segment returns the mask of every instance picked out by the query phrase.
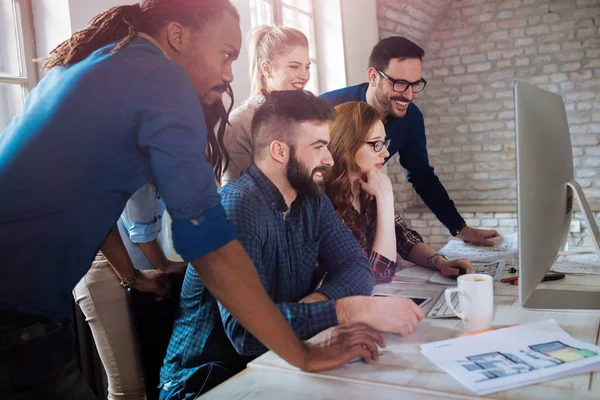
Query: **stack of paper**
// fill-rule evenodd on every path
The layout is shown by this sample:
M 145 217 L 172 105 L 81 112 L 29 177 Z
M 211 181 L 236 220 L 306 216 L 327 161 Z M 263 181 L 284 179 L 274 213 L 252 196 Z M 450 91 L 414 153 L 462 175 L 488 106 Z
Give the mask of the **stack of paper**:
M 570 273 L 593 274 L 600 274 L 600 257 L 592 251 L 588 252 L 582 252 L 578 254 L 576 252 L 560 255 L 553 265 L 552 270 L 557 272 Z
M 577 341 L 565 332 L 552 320 L 502 329 L 477 335 L 441 341 L 422 345 L 421 352 L 431 361 L 479 396 L 570 375 L 600 370 L 600 347 Z
M 452 240 L 439 251 L 451 259 L 462 258 L 466 258 L 474 262 L 487 262 L 500 260 L 504 260 L 507 266 L 517 265 L 516 257 L 518 252 L 518 233 L 512 234 L 491 239 L 496 243 L 494 247 L 486 247 L 470 245 L 459 240 Z

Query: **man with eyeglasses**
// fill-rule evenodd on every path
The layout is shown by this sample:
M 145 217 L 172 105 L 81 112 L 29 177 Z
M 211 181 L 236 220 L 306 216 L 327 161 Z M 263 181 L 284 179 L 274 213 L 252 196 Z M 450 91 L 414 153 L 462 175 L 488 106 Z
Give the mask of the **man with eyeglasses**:
M 424 50 L 408 39 L 398 36 L 392 36 L 379 41 L 374 47 L 369 58 L 368 82 L 329 92 L 320 96 L 335 106 L 351 101 L 364 101 L 375 108 L 386 117 L 386 135 L 391 141 L 388 148 L 391 157 L 398 152 L 401 164 L 407 171 L 407 178 L 424 202 L 436 216 L 448 229 L 452 235 L 472 244 L 492 246 L 495 244 L 490 239 L 500 235 L 496 230 L 482 230 L 469 227 L 459 213 L 429 162 L 426 145 L 426 139 L 423 114 L 413 102 L 417 93 L 421 92 L 425 89 L 427 82 L 422 76 L 422 66 L 421 61 L 424 55 Z

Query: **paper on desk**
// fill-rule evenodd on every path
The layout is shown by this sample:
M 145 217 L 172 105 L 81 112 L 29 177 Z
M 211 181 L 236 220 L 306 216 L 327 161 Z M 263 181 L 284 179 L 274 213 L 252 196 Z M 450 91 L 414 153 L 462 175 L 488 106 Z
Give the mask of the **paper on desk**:
M 572 253 L 559 256 L 555 262 L 551 269 L 556 272 L 569 273 L 594 274 L 600 274 L 600 257 L 596 254 L 574 254 Z
M 476 394 L 483 395 L 578 373 L 600 370 L 600 347 L 575 340 L 558 326 L 553 319 L 541 322 L 517 326 L 466 337 L 446 340 L 422 345 L 421 352 L 431 361 Z
M 493 261 L 501 259 L 505 261 L 506 265 L 516 265 L 516 255 L 518 251 L 518 233 L 491 239 L 498 243 L 493 247 L 484 247 L 467 244 L 459 240 L 450 240 L 439 252 L 452 259 L 461 258 L 466 258 L 472 261 Z
M 473 273 L 484 274 L 492 276 L 494 279 L 498 279 L 502 273 L 504 269 L 505 264 L 505 260 L 499 260 L 493 262 L 485 263 L 481 263 L 473 262 Z M 444 276 L 439 272 L 435 272 L 429 280 L 429 283 L 433 283 L 447 285 L 456 285 L 457 283 L 456 278 L 449 278 Z
M 427 283 L 434 273 L 432 269 L 412 264 L 404 268 L 398 268 L 396 272 L 394 277 L 394 281 L 397 281 L 411 283 Z

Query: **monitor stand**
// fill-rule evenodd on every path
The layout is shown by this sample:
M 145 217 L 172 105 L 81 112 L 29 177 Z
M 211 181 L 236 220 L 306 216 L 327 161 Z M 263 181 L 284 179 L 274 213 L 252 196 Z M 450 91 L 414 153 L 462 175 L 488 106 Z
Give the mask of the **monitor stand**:
M 570 311 L 600 311 L 600 291 L 587 291 L 552 289 L 536 289 L 523 304 L 523 309 L 555 311 L 557 310 Z M 596 254 L 600 257 L 600 231 L 596 223 L 590 207 L 586 199 L 580 184 L 575 180 L 571 180 L 566 184 L 572 190 L 590 230 Z M 600 263 L 597 267 L 600 268 Z

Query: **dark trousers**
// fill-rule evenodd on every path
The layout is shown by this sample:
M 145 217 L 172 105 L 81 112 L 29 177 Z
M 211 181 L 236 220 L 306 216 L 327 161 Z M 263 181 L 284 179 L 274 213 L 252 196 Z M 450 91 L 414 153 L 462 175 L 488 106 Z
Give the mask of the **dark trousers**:
M 36 400 L 40 399 L 55 400 L 79 399 L 86 400 L 96 400 L 95 396 L 84 381 L 75 360 L 73 333 L 70 326 L 37 317 L 20 314 L 0 312 L 0 400 Z

